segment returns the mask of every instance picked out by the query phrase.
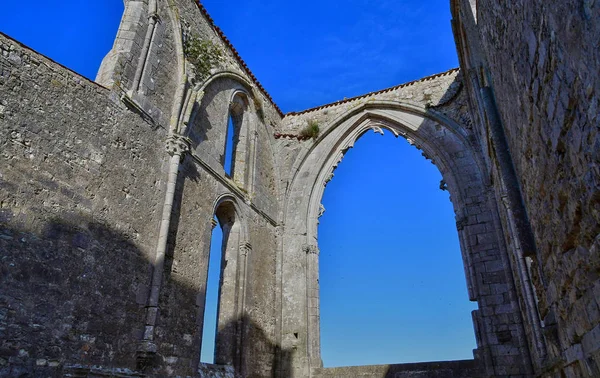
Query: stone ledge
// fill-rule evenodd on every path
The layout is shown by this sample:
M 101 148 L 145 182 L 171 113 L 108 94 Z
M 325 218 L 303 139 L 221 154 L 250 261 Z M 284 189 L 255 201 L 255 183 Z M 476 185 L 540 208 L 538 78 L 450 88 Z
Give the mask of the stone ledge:
M 327 368 L 315 368 L 312 372 L 312 377 L 317 378 L 367 377 L 372 378 L 474 378 L 480 376 L 480 374 L 475 360 L 460 360 L 458 361 L 449 361 L 401 364 L 360 366 Z

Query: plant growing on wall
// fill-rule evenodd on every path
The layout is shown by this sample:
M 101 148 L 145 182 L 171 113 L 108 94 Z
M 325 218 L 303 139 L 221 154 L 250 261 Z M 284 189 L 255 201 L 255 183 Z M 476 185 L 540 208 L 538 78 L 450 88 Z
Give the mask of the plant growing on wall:
M 196 80 L 202 80 L 209 76 L 211 69 L 219 65 L 223 59 L 223 52 L 216 44 L 209 40 L 201 40 L 197 35 L 191 35 L 185 39 L 184 46 L 184 52 L 187 59 L 193 66 L 193 68 Z
M 304 137 L 305 138 L 309 138 L 316 139 L 320 133 L 320 129 L 317 121 L 315 120 L 311 120 L 309 121 L 308 121 L 306 126 L 300 131 L 300 136 Z

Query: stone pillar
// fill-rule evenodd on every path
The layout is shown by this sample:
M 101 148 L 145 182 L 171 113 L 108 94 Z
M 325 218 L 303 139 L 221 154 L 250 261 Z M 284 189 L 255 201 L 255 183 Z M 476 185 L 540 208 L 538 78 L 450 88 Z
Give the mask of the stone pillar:
M 306 253 L 307 263 L 306 263 L 307 311 L 308 338 L 307 343 L 309 363 L 310 367 L 322 367 L 320 347 L 320 317 L 319 294 L 319 250 L 317 246 L 313 245 L 305 245 L 303 248 Z
M 246 333 L 246 313 L 245 308 L 246 298 L 247 266 L 248 258 L 253 248 L 249 242 L 244 242 L 240 244 L 239 253 L 239 270 L 238 283 L 237 306 L 237 316 L 238 320 L 237 335 L 236 361 L 235 365 L 236 371 L 240 372 L 242 376 L 246 376 L 246 361 L 244 361 L 243 352 L 245 348 L 244 341 L 245 343 L 244 337 Z

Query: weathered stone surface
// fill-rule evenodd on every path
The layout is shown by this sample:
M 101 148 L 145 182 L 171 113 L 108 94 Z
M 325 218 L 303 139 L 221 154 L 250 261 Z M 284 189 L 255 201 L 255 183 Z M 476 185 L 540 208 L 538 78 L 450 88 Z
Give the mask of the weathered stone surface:
M 473 114 L 479 124 L 485 125 L 488 114 L 479 92 L 480 88 L 487 87 L 493 90 L 494 97 L 524 207 L 528 216 L 536 249 L 529 264 L 530 284 L 526 275 L 520 278 L 515 269 L 515 280 L 522 294 L 534 285 L 533 301 L 520 300 L 524 317 L 534 366 L 537 374 L 555 375 L 598 376 L 600 371 L 592 356 L 600 346 L 598 342 L 583 351 L 579 343 L 599 324 L 598 295 L 593 290 L 599 279 L 598 236 L 600 229 L 598 191 L 600 184 L 597 155 L 600 144 L 598 111 L 600 82 L 597 74 L 600 61 L 598 46 L 600 30 L 597 20 L 600 16 L 599 3 L 591 1 L 536 2 L 522 1 L 507 3 L 480 0 L 476 2 L 454 1 L 455 32 L 458 42 L 462 68 L 469 73 L 468 87 L 475 108 Z M 501 217 L 506 228 L 505 237 L 509 244 L 518 237 L 510 229 L 513 208 L 506 211 L 501 208 Z M 508 180 L 493 168 L 499 163 L 491 150 L 485 157 L 497 182 Z M 489 129 L 480 126 L 477 133 L 481 141 L 489 138 Z M 513 263 L 518 265 L 518 253 L 513 255 Z M 536 329 L 536 318 L 545 320 Z M 498 197 L 504 189 L 501 184 L 497 189 Z
M 464 360 L 466 361 L 436 362 L 389 365 L 357 366 L 353 367 L 329 368 L 321 368 L 313 369 L 312 376 L 318 378 L 345 378 L 350 377 L 381 378 L 471 378 L 480 377 L 480 373 L 474 361 Z
M 44 376 L 359 377 L 595 377 L 600 375 L 600 226 L 598 153 L 599 65 L 599 7 L 595 1 L 539 2 L 452 1 L 453 21 L 461 68 L 367 95 L 284 116 L 201 6 L 188 0 L 128 1 L 114 47 L 101 66 L 96 85 L 1 34 L 0 48 L 0 376 Z M 438 167 L 444 179 L 439 188 L 451 192 L 470 299 L 479 305 L 472 315 L 478 345 L 472 361 L 322 369 L 320 351 L 318 218 L 322 215 L 321 195 L 347 150 L 366 131 L 391 132 L 406 139 Z M 199 364 L 209 254 L 214 216 L 225 233 L 215 365 Z M 196 71 L 184 46 L 193 36 L 222 52 L 209 73 Z M 234 156 L 231 176 L 224 169 L 228 116 L 234 120 Z M 303 128 L 317 123 L 319 135 L 301 136 Z

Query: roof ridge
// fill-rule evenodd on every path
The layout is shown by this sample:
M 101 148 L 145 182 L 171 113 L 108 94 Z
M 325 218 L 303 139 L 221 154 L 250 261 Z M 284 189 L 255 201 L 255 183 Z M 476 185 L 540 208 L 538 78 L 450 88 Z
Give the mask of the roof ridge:
M 297 112 L 287 112 L 284 117 L 300 115 L 323 109 L 354 101 L 363 98 L 378 94 L 385 93 L 402 88 L 422 82 L 434 79 L 439 77 L 446 76 L 450 74 L 460 70 L 459 68 L 451 68 L 453 69 L 439 73 L 431 75 L 418 79 L 407 82 L 391 87 L 371 92 L 361 95 L 318 106 Z
M 271 103 L 282 118 L 285 116 L 279 107 L 274 101 L 270 95 L 255 76 L 245 62 L 241 57 L 238 52 L 230 41 L 221 29 L 221 28 L 216 25 L 213 19 L 208 12 L 204 6 L 202 5 L 200 0 L 195 0 L 195 2 L 201 12 L 215 30 L 217 34 L 230 49 L 235 57 L 249 76 L 254 83 L 263 93 Z

